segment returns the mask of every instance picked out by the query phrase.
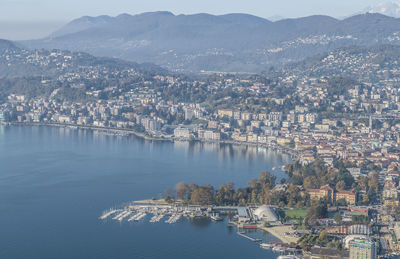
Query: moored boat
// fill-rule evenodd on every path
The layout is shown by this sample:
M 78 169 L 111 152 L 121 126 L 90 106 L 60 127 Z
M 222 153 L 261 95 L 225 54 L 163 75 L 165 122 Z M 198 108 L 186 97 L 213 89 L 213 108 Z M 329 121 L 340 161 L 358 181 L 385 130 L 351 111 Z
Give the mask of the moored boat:
M 261 242 L 260 247 L 266 249 L 271 249 L 273 246 L 270 244 L 266 243 L 262 243 Z
M 281 255 L 280 257 L 279 255 L 277 259 L 300 259 L 300 258 L 294 255 Z

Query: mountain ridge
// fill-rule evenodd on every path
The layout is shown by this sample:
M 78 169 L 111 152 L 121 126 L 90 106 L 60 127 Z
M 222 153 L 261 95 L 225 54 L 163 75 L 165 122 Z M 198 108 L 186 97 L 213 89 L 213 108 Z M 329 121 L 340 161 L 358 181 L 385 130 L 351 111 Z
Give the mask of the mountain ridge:
M 90 17 L 86 16 L 76 19 L 44 39 L 20 42 L 29 48 L 64 49 L 75 51 L 83 51 L 98 56 L 110 56 L 138 62 L 151 62 L 174 71 L 197 72 L 204 70 L 215 71 L 259 72 L 269 66 L 278 66 L 295 61 L 342 46 L 357 45 L 372 45 L 380 43 L 400 44 L 400 38 L 394 34 L 400 31 L 400 20 L 380 14 L 361 14 L 341 20 L 329 16 L 317 15 L 292 19 L 285 19 L 273 22 L 263 18 L 242 13 L 220 15 L 204 14 L 177 15 L 166 11 L 131 14 L 122 14 L 114 17 L 106 16 Z

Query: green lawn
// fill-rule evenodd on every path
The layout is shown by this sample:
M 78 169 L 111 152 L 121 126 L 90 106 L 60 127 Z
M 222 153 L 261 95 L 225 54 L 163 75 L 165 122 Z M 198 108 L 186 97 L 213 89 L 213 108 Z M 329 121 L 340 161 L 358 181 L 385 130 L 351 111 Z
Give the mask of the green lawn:
M 307 213 L 306 209 L 297 209 L 289 210 L 291 209 L 287 209 L 285 210 L 284 211 L 285 215 L 290 218 L 305 218 L 307 214 Z

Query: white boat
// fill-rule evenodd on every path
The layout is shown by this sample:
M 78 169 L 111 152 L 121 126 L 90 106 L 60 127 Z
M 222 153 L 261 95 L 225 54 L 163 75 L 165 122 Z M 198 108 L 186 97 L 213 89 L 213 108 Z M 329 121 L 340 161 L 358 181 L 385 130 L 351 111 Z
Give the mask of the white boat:
M 273 246 L 270 244 L 266 243 L 262 243 L 261 242 L 260 247 L 266 249 L 271 249 Z
M 217 212 L 216 214 L 212 214 L 210 217 L 212 220 L 217 221 L 222 221 L 223 219 Z
M 279 255 L 277 259 L 300 259 L 300 258 L 294 255 L 281 255 L 280 257 Z
M 273 251 L 278 253 L 283 252 L 284 252 L 284 249 L 281 247 L 273 247 L 272 250 Z

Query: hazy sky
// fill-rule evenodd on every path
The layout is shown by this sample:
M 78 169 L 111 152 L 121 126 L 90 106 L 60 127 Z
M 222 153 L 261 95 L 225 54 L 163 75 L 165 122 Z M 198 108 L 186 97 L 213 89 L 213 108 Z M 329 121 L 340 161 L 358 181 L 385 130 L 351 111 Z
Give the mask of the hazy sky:
M 281 16 L 286 18 L 307 16 L 314 14 L 323 14 L 338 17 L 347 16 L 365 9 L 366 7 L 380 3 L 385 0 L 122 0 L 0 0 L 0 38 L 17 39 L 26 39 L 42 37 L 47 35 L 67 22 L 71 20 L 85 15 L 94 16 L 105 14 L 113 16 L 123 13 L 134 14 L 151 11 L 170 11 L 176 14 L 187 14 L 205 12 L 214 14 L 237 13 L 247 13 L 266 18 L 273 16 Z

